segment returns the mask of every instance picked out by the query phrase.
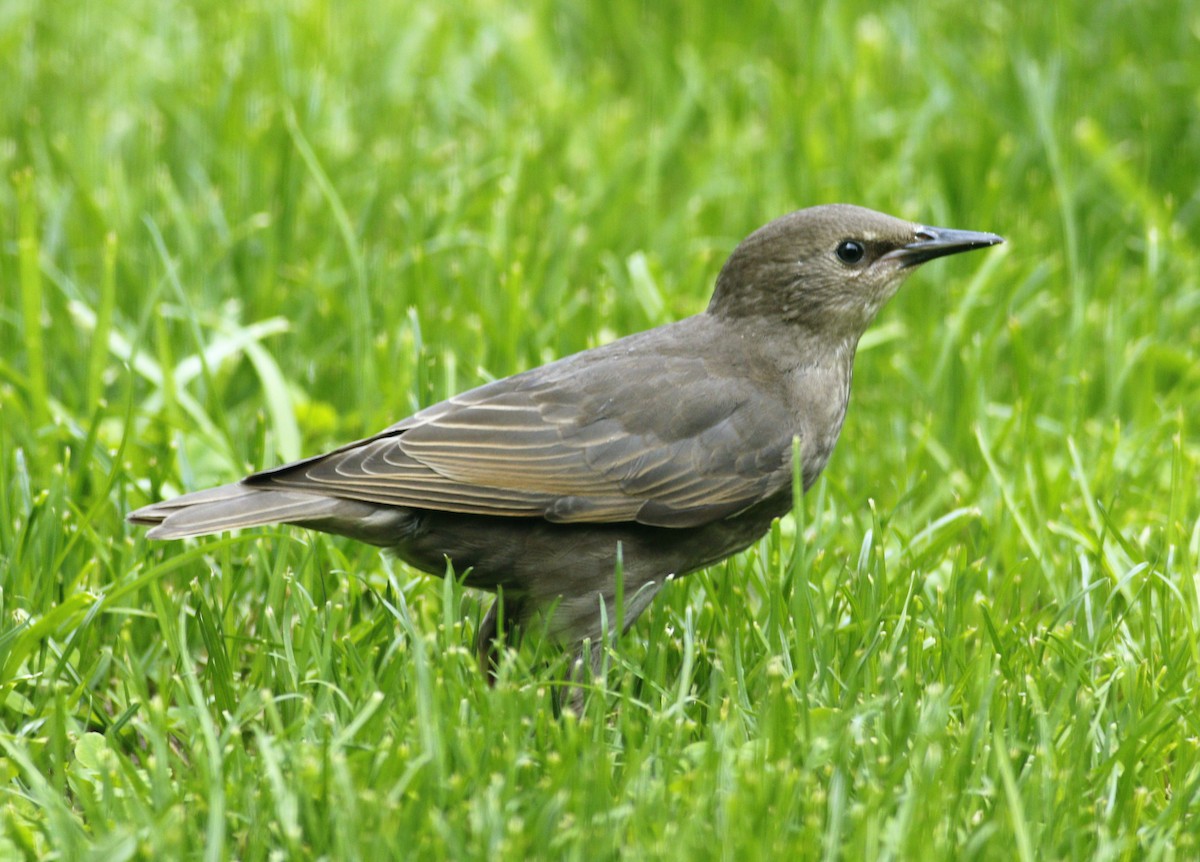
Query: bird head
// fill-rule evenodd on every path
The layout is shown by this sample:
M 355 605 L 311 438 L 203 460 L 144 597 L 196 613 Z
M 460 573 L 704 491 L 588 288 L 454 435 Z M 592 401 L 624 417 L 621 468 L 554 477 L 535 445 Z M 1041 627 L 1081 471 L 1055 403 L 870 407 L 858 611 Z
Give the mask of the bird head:
M 1003 239 L 995 234 L 924 226 L 853 205 L 831 204 L 800 210 L 776 219 L 748 236 L 733 252 L 719 275 L 708 313 L 728 317 L 757 317 L 796 324 L 819 334 L 856 340 L 916 267 L 934 258 L 1002 243 Z

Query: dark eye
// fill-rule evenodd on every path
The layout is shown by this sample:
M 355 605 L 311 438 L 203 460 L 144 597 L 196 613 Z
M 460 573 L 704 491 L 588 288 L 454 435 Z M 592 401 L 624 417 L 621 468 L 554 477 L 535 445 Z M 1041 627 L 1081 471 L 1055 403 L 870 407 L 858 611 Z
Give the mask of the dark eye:
M 836 254 L 841 261 L 847 264 L 857 264 L 862 260 L 865 254 L 865 249 L 862 243 L 852 240 L 844 240 L 836 247 Z

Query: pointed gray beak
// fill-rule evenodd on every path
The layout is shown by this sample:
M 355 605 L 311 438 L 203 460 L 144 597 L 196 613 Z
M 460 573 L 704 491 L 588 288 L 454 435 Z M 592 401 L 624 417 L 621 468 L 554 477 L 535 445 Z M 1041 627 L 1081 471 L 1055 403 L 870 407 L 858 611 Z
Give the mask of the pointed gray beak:
M 991 233 L 922 226 L 918 226 L 914 241 L 887 253 L 884 257 L 898 260 L 903 267 L 911 267 L 939 257 L 991 246 L 1005 242 L 1003 238 Z

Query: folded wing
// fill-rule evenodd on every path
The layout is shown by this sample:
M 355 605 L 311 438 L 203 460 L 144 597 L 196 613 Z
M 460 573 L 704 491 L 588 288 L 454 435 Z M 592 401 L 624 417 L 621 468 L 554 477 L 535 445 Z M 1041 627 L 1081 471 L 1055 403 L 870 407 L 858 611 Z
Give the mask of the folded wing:
M 637 341 L 627 340 L 472 390 L 419 413 L 372 437 L 321 456 L 256 474 L 245 480 L 249 486 L 300 491 L 358 501 L 472 514 L 546 518 L 556 522 L 635 522 L 668 527 L 696 526 L 740 511 L 787 487 L 790 482 L 790 424 L 774 394 L 723 373 L 691 349 L 664 352 L 660 342 L 651 361 L 639 351 Z

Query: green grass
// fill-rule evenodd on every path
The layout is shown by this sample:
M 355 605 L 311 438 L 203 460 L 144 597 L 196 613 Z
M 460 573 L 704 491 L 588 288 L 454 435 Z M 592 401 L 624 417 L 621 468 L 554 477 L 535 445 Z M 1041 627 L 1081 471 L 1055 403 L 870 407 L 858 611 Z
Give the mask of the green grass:
M 1189 859 L 1199 855 L 1200 781 L 1200 185 L 1200 11 L 1188 2 L 947 3 L 665 4 L 435 3 L 9 3 L 0 14 L 0 756 L 0 858 L 561 858 L 566 859 Z M 669 587 L 614 650 L 581 716 L 553 716 L 560 665 L 536 642 L 509 658 L 494 689 L 479 676 L 469 646 L 487 600 L 349 542 L 280 527 L 188 543 L 152 544 L 122 520 L 132 507 L 356 438 L 465 387 L 702 309 L 721 260 L 749 230 L 799 205 L 849 200 L 927 223 L 1003 233 L 1008 246 L 929 265 L 896 298 L 864 342 L 840 449 L 799 512 L 748 553 Z

